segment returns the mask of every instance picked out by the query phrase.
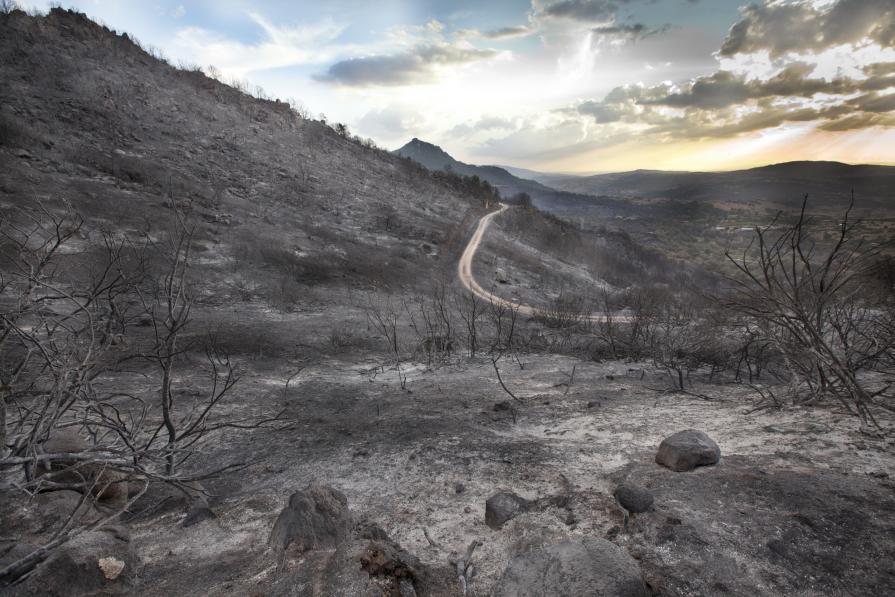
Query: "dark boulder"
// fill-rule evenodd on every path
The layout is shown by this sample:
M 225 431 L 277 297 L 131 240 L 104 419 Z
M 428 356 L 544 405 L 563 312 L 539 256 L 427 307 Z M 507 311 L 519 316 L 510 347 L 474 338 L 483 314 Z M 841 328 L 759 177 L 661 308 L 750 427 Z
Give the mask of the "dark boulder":
M 81 533 L 53 551 L 47 559 L 42 562 L 19 584 L 9 594 L 21 597 L 28 596 L 62 596 L 94 594 L 111 595 L 128 594 L 132 588 L 135 569 L 135 561 L 129 535 L 121 527 L 112 527 L 108 529 Z
M 276 520 L 270 536 L 269 543 L 275 550 L 284 551 L 292 545 L 301 552 L 312 550 L 333 549 L 340 545 L 348 535 L 350 527 L 350 518 L 347 499 L 344 494 L 328 486 L 317 484 L 310 484 L 307 488 L 292 494 L 287 505 Z
M 639 486 L 627 483 L 623 483 L 616 488 L 613 495 L 621 506 L 630 513 L 635 514 L 646 512 L 652 507 L 654 500 L 653 495 L 647 490 Z
M 511 492 L 505 491 L 501 491 L 491 497 L 486 501 L 485 520 L 486 524 L 491 528 L 495 530 L 499 529 L 508 521 L 522 513 L 527 511 L 531 506 L 531 502 Z
M 656 457 L 657 463 L 677 472 L 688 471 L 700 466 L 712 465 L 718 462 L 720 458 L 720 450 L 717 444 L 703 432 L 690 429 L 678 432 L 668 437 L 661 442 Z
M 603 539 L 585 538 L 580 540 L 568 541 L 517 556 L 509 563 L 494 592 L 494 597 L 540 597 L 548 595 L 552 597 L 647 597 L 648 593 L 636 561 L 617 545 Z

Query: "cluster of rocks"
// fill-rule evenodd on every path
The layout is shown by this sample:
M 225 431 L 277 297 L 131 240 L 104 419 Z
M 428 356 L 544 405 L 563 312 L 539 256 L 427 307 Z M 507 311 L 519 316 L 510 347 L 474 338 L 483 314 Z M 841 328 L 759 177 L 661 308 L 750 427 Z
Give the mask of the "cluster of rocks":
M 329 486 L 314 483 L 292 494 L 274 524 L 268 544 L 278 560 L 278 575 L 270 592 L 279 595 L 331 594 L 348 595 L 389 595 L 397 597 L 414 597 L 418 595 L 450 595 L 448 588 L 456 583 L 448 566 L 438 567 L 426 566 L 389 537 L 383 529 L 372 523 L 354 521 L 350 513 L 347 498 L 343 493 Z
M 426 565 L 390 538 L 384 530 L 374 524 L 353 520 L 346 496 L 332 487 L 314 483 L 292 494 L 273 525 L 268 544 L 277 560 L 277 572 L 270 591 L 282 595 L 301 595 L 312 589 L 330 594 L 414 596 L 455 594 L 465 579 L 448 560 L 441 566 Z M 635 597 L 649 595 L 637 562 L 621 547 L 603 538 L 580 537 L 524 553 L 510 560 L 494 591 L 495 596 L 581 595 Z M 65 594 L 68 589 L 87 593 L 99 591 L 112 594 L 126 591 L 134 576 L 135 558 L 126 529 L 117 525 L 108 529 L 83 533 L 56 550 L 29 575 L 28 581 L 17 588 L 18 595 Z M 663 439 L 655 458 L 657 463 L 679 473 L 719 462 L 720 449 L 706 434 L 693 430 L 685 430 Z M 509 491 L 500 491 L 486 500 L 485 523 L 496 532 L 516 516 L 551 506 L 567 506 L 569 495 L 530 501 Z M 618 486 L 613 495 L 627 517 L 652 510 L 655 498 L 649 490 L 626 481 Z M 204 501 L 198 499 L 188 513 L 184 527 L 215 516 Z M 77 587 L 59 585 L 59 579 L 77 579 Z
M 556 544 L 518 556 L 509 563 L 496 588 L 495 596 L 520 597 L 546 595 L 635 597 L 648 595 L 637 562 L 620 547 L 604 539 L 587 537 Z M 720 459 L 720 450 L 716 443 L 703 432 L 690 429 L 670 435 L 661 442 L 655 458 L 656 463 L 676 472 L 691 471 L 698 467 L 716 464 Z M 544 500 L 528 500 L 508 491 L 500 491 L 486 501 L 485 522 L 491 528 L 498 531 L 510 520 L 522 514 L 539 508 Z M 615 488 L 614 497 L 624 512 L 626 528 L 630 516 L 647 512 L 653 508 L 655 498 L 649 490 L 633 483 L 625 482 Z

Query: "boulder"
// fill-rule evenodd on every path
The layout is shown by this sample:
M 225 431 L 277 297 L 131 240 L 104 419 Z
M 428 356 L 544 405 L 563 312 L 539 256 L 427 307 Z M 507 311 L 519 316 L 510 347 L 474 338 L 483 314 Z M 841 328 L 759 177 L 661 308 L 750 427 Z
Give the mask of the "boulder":
M 720 450 L 717 444 L 704 433 L 696 430 L 690 429 L 678 432 L 664 439 L 660 444 L 656 457 L 657 463 L 677 472 L 688 471 L 700 466 L 712 465 L 718 462 L 720 458 Z
M 270 536 L 269 543 L 274 549 L 283 552 L 293 544 L 300 552 L 312 550 L 334 549 L 344 541 L 350 529 L 350 517 L 347 498 L 344 494 L 329 486 L 313 483 L 305 489 L 292 494 L 287 505 L 276 520 Z
M 639 486 L 627 483 L 623 483 L 617 487 L 613 494 L 616 499 L 621 506 L 630 513 L 635 514 L 646 512 L 652 507 L 654 500 L 653 495 L 647 490 Z
M 531 502 L 511 492 L 505 491 L 501 491 L 492 496 L 486 501 L 485 520 L 486 524 L 491 528 L 495 530 L 499 529 L 508 521 L 531 508 Z
M 647 597 L 648 593 L 638 565 L 623 549 L 608 541 L 596 538 L 582 538 L 584 539 L 564 542 L 518 556 L 510 562 L 494 590 L 494 597 L 539 597 L 548 595 L 552 597 Z
M 112 595 L 129 593 L 132 587 L 135 569 L 135 560 L 128 532 L 118 526 L 98 531 L 89 531 L 80 534 L 53 551 L 47 559 L 36 566 L 32 573 L 20 584 L 16 585 L 12 595 L 21 596 L 61 596 L 93 594 Z
M 128 501 L 128 484 L 123 474 L 109 469 L 99 462 L 85 462 L 61 457 L 57 459 L 41 461 L 36 468 L 37 475 L 42 475 L 55 482 L 82 486 L 85 491 L 89 489 L 100 504 L 116 509 L 124 508 Z M 40 450 L 45 454 L 70 454 L 88 451 L 91 446 L 75 428 L 67 427 L 54 429 L 52 435 L 40 445 Z

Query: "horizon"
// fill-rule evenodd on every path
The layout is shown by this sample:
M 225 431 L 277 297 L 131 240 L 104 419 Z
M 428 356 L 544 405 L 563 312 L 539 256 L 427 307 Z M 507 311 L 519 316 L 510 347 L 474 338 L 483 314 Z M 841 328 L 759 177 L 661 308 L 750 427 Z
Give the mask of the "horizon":
M 468 164 L 476 166 L 487 166 L 524 171 L 528 170 L 535 174 L 541 175 L 574 176 L 582 177 L 615 174 L 621 174 L 640 171 L 655 172 L 700 173 L 718 173 L 739 171 L 777 166 L 796 163 L 823 163 L 838 164 L 848 166 L 868 166 L 895 167 L 895 162 L 887 163 L 861 162 L 852 162 L 841 160 L 831 160 L 820 159 L 816 160 L 790 160 L 779 162 L 760 163 L 756 165 L 742 168 L 724 168 L 711 170 L 661 169 L 638 167 L 627 170 L 618 170 L 583 172 L 542 171 L 505 164 Z M 417 137 L 413 137 L 401 146 L 387 150 L 394 153 L 415 141 L 429 144 L 434 146 L 455 159 L 454 155 L 450 150 Z
M 163 0 L 150 6 L 132 1 L 76 0 L 65 5 L 158 49 L 175 64 L 215 67 L 223 80 L 244 80 L 278 98 L 295 98 L 315 116 L 322 114 L 384 147 L 400 147 L 413 136 L 445 148 L 457 159 L 472 164 L 497 164 L 549 173 L 588 175 L 641 169 L 713 172 L 743 169 L 792 161 L 836 161 L 852 164 L 895 165 L 895 6 L 884 0 L 764 0 L 746 5 L 742 0 L 622 0 L 543 0 L 496 2 L 483 7 L 467 0 L 452 3 L 391 1 L 375 8 L 353 0 L 313 4 L 276 1 L 182 2 Z M 46 10 L 52 4 L 46 0 L 19 1 L 23 9 Z

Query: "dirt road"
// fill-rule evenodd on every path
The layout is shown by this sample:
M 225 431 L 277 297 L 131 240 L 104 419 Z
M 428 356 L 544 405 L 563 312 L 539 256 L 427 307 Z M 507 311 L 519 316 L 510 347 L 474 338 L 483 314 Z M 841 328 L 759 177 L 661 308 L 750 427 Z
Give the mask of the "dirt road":
M 518 309 L 519 314 L 532 317 L 537 311 L 534 307 L 506 300 L 483 288 L 475 279 L 473 275 L 473 261 L 476 253 L 486 232 L 494 217 L 506 211 L 510 206 L 502 203 L 500 209 L 489 213 L 482 217 L 478 223 L 474 233 L 461 256 L 458 266 L 458 276 L 463 286 L 475 295 L 485 301 L 511 308 Z M 605 314 L 592 314 L 581 318 L 587 321 L 596 322 L 601 322 L 605 320 Z M 612 320 L 617 321 L 627 321 L 630 317 L 623 315 L 613 315 Z

